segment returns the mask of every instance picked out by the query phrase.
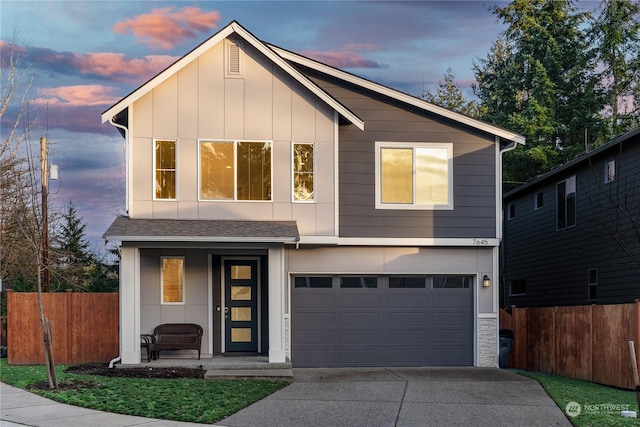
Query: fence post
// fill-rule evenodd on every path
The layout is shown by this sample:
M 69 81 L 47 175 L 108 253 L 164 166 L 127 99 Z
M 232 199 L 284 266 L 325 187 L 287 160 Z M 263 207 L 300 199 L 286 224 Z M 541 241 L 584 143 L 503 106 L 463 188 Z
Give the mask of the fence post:
M 74 320 L 74 296 L 71 289 L 66 289 L 66 302 L 67 306 L 66 315 L 66 324 L 67 336 L 66 351 L 67 359 L 66 363 L 70 363 L 73 357 L 73 355 L 77 353 L 77 349 L 75 349 L 75 342 L 74 338 L 76 333 L 76 326 Z
M 589 366 L 589 371 L 588 375 L 589 381 L 593 381 L 594 361 L 594 343 L 595 327 L 594 329 L 595 321 L 595 305 L 591 303 L 590 308 L 590 321 L 589 325 L 590 329 L 589 355 L 590 359 Z

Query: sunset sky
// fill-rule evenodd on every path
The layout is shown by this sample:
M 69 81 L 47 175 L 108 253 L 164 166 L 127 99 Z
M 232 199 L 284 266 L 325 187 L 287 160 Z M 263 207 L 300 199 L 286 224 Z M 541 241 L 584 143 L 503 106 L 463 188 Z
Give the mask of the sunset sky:
M 488 10 L 491 1 L 415 1 L 411 2 L 323 1 L 88 1 L 21 1 L 1 0 L 0 5 L 0 59 L 4 62 L 8 43 L 14 43 L 24 56 L 23 65 L 35 76 L 28 97 L 33 100 L 31 139 L 36 145 L 42 135 L 48 137 L 50 162 L 59 165 L 60 180 L 51 183 L 50 205 L 58 211 L 72 200 L 87 226 L 87 238 L 99 253 L 105 249 L 100 237 L 124 205 L 123 139 L 114 127 L 100 122 L 101 113 L 230 22 L 236 20 L 261 40 L 310 57 L 415 96 L 425 89 L 433 90 L 447 69 L 452 67 L 460 87 L 471 97 L 472 63 L 486 57 L 490 46 L 503 28 Z M 10 113 L 3 115 L 1 133 L 5 138 Z M 597 8 L 598 2 L 582 2 L 580 6 L 589 10 Z

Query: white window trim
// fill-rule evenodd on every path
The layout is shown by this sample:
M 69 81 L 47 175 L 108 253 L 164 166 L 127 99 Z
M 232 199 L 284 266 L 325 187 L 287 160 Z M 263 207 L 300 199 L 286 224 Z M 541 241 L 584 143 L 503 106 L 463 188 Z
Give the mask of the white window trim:
M 577 223 L 577 214 L 578 210 L 577 197 L 577 175 L 573 175 L 565 179 L 556 182 L 556 231 L 560 231 L 576 227 Z M 567 221 L 567 208 L 566 210 L 567 197 L 570 193 L 575 195 L 575 211 L 574 213 L 575 217 L 573 218 L 574 222 L 572 225 L 566 225 L 562 228 L 558 227 L 558 185 L 565 182 L 565 197 L 564 201 L 565 219 L 565 224 Z M 570 188 L 572 191 L 567 190 Z
M 517 293 L 513 293 L 513 280 L 509 280 L 508 283 L 509 291 L 509 295 L 510 297 L 519 296 L 525 296 L 527 295 L 526 288 L 526 280 L 524 279 L 517 279 L 520 280 L 524 280 L 525 284 L 525 292 Z
M 233 140 L 225 139 L 220 139 L 203 138 L 198 139 L 197 160 L 197 196 L 199 202 L 237 203 L 273 203 L 274 199 L 274 190 L 275 190 L 273 169 L 274 165 L 274 144 L 272 140 L 262 140 L 240 139 Z M 237 189 L 237 144 L 242 142 L 255 143 L 267 143 L 271 144 L 271 168 L 270 172 L 272 180 L 271 185 L 271 200 L 238 200 Z M 233 144 L 234 168 L 234 174 L 233 178 L 234 182 L 234 194 L 233 199 L 210 199 L 201 197 L 201 144 L 206 142 L 229 143 Z
M 544 206 L 544 192 L 542 191 L 538 191 L 534 193 L 534 210 L 538 210 L 543 208 Z M 538 194 L 542 194 L 543 202 L 541 205 L 538 205 Z
M 375 141 L 375 209 L 382 209 L 405 210 L 454 210 L 453 195 L 453 144 L 441 142 L 408 142 L 386 141 Z M 448 166 L 447 174 L 448 186 L 448 204 L 389 204 L 381 202 L 381 175 L 380 171 L 381 165 L 380 152 L 382 148 L 409 148 L 413 150 L 420 147 L 431 148 L 439 148 L 447 150 Z M 415 201 L 415 180 L 413 189 Z
M 290 178 L 291 202 L 294 203 L 303 203 L 301 204 L 315 203 L 317 194 L 316 186 L 317 182 L 316 165 L 316 146 L 315 142 L 298 142 L 292 141 L 291 146 L 291 174 Z M 295 168 L 294 155 L 294 151 L 295 145 L 311 145 L 313 154 L 313 198 L 310 200 L 295 200 L 294 182 Z
M 163 138 L 154 138 L 152 141 L 152 150 L 153 154 L 152 167 L 152 200 L 161 202 L 166 201 L 177 201 L 179 197 L 178 192 L 179 187 L 178 184 L 178 146 L 177 139 Z M 175 198 L 156 198 L 156 143 L 156 142 L 160 141 L 175 142 Z
M 615 159 L 608 159 L 604 164 L 604 184 L 608 184 L 616 180 L 616 174 L 617 172 Z M 611 165 L 613 165 L 613 171 L 612 178 L 610 173 Z
M 160 301 L 161 305 L 186 305 L 186 265 L 184 256 L 161 256 L 160 259 Z M 164 259 L 182 259 L 182 266 L 183 270 L 182 275 L 182 302 L 164 302 L 163 270 L 162 265 Z

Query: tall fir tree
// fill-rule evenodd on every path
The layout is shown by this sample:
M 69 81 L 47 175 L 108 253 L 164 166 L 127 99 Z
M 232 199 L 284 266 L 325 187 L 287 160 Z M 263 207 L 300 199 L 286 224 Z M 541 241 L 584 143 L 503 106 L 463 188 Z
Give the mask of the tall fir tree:
M 473 100 L 468 100 L 456 82 L 454 71 L 449 67 L 443 76 L 443 80 L 439 81 L 438 86 L 435 92 L 425 91 L 419 96 L 428 102 L 471 117 L 478 117 L 479 114 L 477 102 Z
M 514 0 L 504 7 L 494 6 L 491 10 L 507 27 L 491 48 L 487 57 L 473 64 L 477 82 L 474 91 L 482 103 L 482 118 L 490 122 L 522 133 L 527 139 L 527 147 L 508 153 L 505 162 L 505 182 L 516 186 L 585 150 L 585 136 L 600 134 L 601 121 L 598 117 L 602 105 L 594 90 L 597 80 L 595 76 L 595 57 L 588 48 L 584 25 L 590 14 L 578 11 L 570 0 Z

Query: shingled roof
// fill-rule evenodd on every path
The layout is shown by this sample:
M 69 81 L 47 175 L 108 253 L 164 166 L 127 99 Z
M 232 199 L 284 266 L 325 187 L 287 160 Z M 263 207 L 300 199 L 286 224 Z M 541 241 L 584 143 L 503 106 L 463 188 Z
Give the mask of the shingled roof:
M 300 239 L 296 221 L 256 221 L 169 219 L 133 219 L 119 215 L 103 235 L 104 240 L 133 241 L 190 241 L 213 242 L 270 242 L 295 243 Z

